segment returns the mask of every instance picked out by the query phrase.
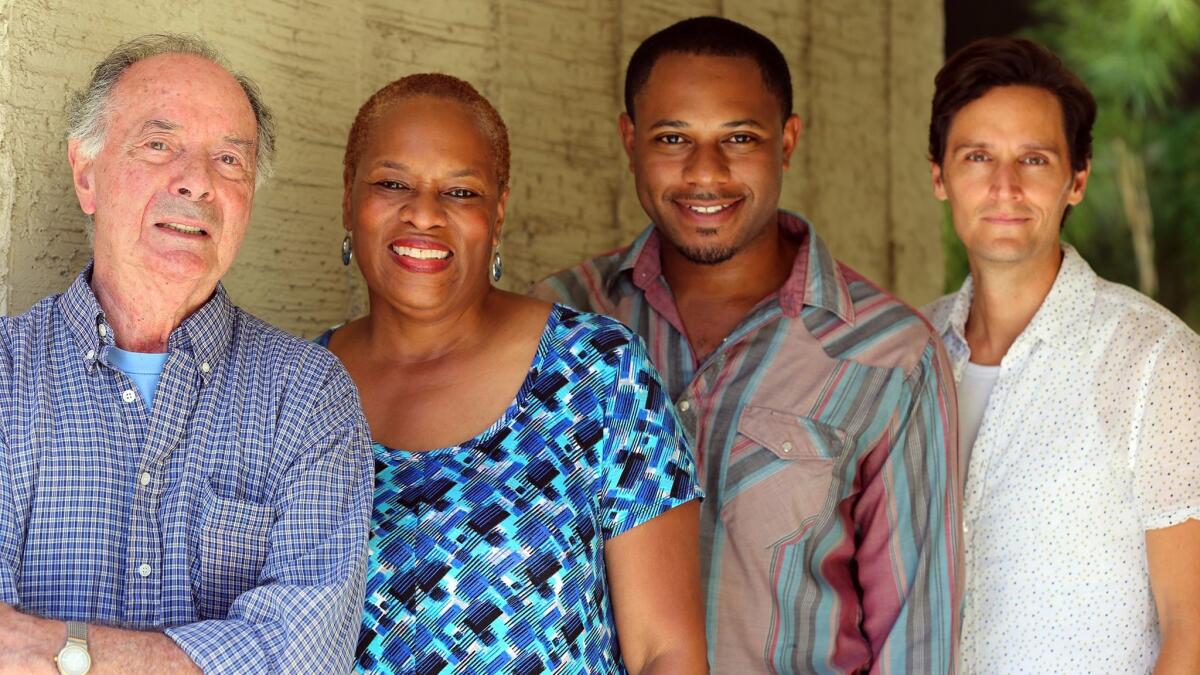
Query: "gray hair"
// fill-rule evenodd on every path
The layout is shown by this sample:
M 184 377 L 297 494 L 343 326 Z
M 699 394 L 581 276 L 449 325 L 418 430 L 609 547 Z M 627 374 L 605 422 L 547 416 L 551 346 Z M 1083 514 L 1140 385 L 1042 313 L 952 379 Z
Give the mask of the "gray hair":
M 68 138 L 79 142 L 79 152 L 86 158 L 94 158 L 104 145 L 111 93 L 119 79 L 133 64 L 150 57 L 167 54 L 184 54 L 198 56 L 219 65 L 231 74 L 241 87 L 256 118 L 256 187 L 261 185 L 272 173 L 275 134 L 272 114 L 262 101 L 258 88 L 251 80 L 230 70 L 225 60 L 216 49 L 198 37 L 178 34 L 151 34 L 132 39 L 119 45 L 94 68 L 90 82 L 84 89 L 73 96 L 67 107 Z

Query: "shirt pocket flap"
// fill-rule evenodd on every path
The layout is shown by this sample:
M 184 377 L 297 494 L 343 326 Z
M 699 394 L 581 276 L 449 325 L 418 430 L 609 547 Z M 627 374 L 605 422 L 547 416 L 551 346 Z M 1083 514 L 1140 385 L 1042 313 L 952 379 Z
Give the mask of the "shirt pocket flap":
M 843 430 L 804 416 L 800 416 L 760 406 L 747 406 L 743 411 L 738 424 L 738 432 L 767 449 L 780 459 L 791 461 L 806 459 L 834 459 L 841 455 L 847 436 Z

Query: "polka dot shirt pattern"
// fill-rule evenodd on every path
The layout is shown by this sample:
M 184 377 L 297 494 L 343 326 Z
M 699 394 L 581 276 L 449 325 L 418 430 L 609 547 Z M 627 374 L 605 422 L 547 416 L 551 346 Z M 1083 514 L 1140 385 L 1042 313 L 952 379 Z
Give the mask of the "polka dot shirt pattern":
M 1073 249 L 1065 245 L 1062 267 L 1049 295 L 1002 361 L 1000 374 L 985 412 L 967 470 L 964 499 L 965 586 L 961 651 L 963 673 L 1053 672 L 1082 673 L 1150 672 L 1159 651 L 1159 630 L 1146 561 L 1145 531 L 1200 518 L 1200 336 L 1163 308 L 1133 290 L 1100 279 Z M 970 278 L 959 291 L 934 303 L 926 311 L 945 342 L 958 381 L 970 355 L 963 331 L 973 293 Z

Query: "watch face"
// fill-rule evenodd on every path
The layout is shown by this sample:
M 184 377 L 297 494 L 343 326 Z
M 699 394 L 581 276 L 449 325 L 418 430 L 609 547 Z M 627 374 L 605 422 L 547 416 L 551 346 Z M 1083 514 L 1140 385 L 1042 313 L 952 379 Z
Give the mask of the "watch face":
M 66 675 L 82 675 L 90 670 L 90 655 L 86 649 L 78 645 L 72 644 L 67 644 L 59 653 L 56 659 L 60 672 Z

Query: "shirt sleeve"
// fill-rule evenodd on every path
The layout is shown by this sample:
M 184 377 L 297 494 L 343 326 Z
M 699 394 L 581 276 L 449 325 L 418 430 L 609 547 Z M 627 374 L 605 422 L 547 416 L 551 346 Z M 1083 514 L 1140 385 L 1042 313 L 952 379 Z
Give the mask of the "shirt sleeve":
M 1150 360 L 1140 395 L 1140 415 L 1135 408 L 1134 446 L 1132 457 L 1135 481 L 1135 494 L 1144 529 L 1166 528 L 1200 516 L 1200 337 L 1185 327 L 1181 327 L 1166 338 Z
M 640 337 L 629 334 L 630 341 L 621 351 L 616 380 L 609 398 L 606 423 L 608 436 L 601 462 L 600 490 L 601 528 L 605 539 L 611 539 L 664 513 L 674 507 L 702 496 L 695 477 L 695 463 L 691 450 L 656 370 L 650 362 Z
M 858 585 L 862 594 L 862 630 L 874 654 L 871 673 L 945 673 L 953 670 L 958 624 L 958 614 L 961 522 L 959 508 L 961 493 L 957 463 L 957 412 L 949 362 L 937 338 L 931 338 L 919 363 L 904 381 L 891 424 L 892 431 L 864 460 L 859 472 L 863 486 L 854 514 L 857 536 Z
M 366 564 L 366 547 L 373 488 L 369 436 L 352 383 L 338 365 L 334 385 L 321 387 L 313 401 L 302 437 L 307 444 L 276 489 L 272 499 L 276 517 L 268 535 L 269 549 L 257 586 L 237 596 L 224 620 L 208 620 L 167 629 L 166 633 L 205 673 L 291 672 L 320 673 L 348 672 L 352 666 L 353 650 L 361 624 Z

